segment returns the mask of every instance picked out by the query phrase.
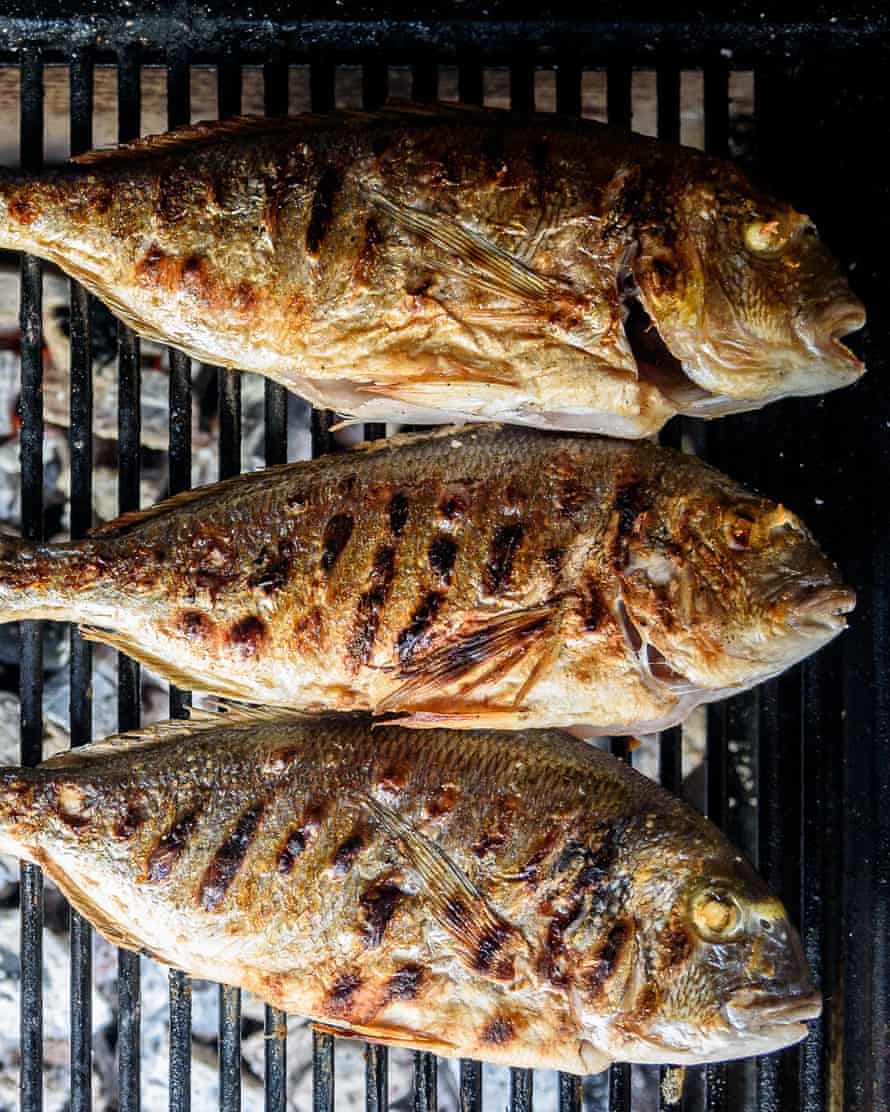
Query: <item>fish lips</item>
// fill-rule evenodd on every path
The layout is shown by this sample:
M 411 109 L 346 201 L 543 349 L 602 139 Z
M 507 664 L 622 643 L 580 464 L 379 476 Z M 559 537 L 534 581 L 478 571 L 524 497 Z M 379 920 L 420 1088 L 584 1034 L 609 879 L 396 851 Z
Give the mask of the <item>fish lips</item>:
M 822 1000 L 820 992 L 808 989 L 807 991 L 782 995 L 741 993 L 724 1007 L 725 1016 L 730 1026 L 746 1040 L 758 1040 L 758 1052 L 763 1053 L 792 1045 L 804 1039 L 808 1032 L 807 1021 L 818 1019 L 822 1013 Z M 761 1043 L 765 1049 L 759 1049 Z

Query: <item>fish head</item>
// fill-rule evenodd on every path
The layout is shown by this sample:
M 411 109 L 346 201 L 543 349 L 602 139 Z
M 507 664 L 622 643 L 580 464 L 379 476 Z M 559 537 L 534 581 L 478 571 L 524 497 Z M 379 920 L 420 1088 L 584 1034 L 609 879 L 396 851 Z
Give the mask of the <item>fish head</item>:
M 673 877 L 659 870 L 637 895 L 645 911 L 638 917 L 637 976 L 614 1020 L 609 1036 L 613 1053 L 628 1060 L 680 1064 L 724 1060 L 771 1052 L 798 1042 L 807 1035 L 806 1021 L 821 1015 L 821 997 L 814 987 L 799 936 L 781 902 L 771 895 L 748 863 L 728 848 L 691 870 L 680 865 Z
M 661 192 L 669 209 L 642 226 L 632 271 L 638 299 L 664 346 L 675 377 L 665 379 L 665 392 L 676 391 L 679 411 L 707 417 L 752 408 L 783 397 L 819 394 L 853 383 L 865 367 L 841 340 L 865 324 L 864 306 L 850 288 L 844 271 L 820 240 L 812 220 L 789 206 L 753 190 L 739 171 L 724 163 L 704 168 Z
M 770 678 L 822 647 L 846 627 L 846 616 L 855 606 L 855 593 L 843 583 L 837 568 L 826 558 L 801 520 L 783 506 L 751 494 L 700 463 L 679 457 L 656 484 L 633 484 L 615 513 L 613 559 L 619 587 L 618 618 L 629 655 L 635 660 L 643 682 L 653 690 L 695 703 L 722 697 Z

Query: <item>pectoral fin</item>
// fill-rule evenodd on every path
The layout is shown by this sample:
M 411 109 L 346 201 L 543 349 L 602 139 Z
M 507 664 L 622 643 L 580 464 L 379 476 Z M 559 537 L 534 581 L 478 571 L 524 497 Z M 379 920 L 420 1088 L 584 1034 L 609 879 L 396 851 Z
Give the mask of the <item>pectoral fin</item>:
M 398 688 L 377 705 L 375 712 L 379 714 L 403 710 L 417 713 L 428 709 L 443 714 L 442 706 L 427 707 L 430 702 L 448 697 L 451 702 L 456 692 L 464 694 L 469 690 L 479 690 L 483 685 L 500 679 L 516 666 L 535 646 L 535 642 L 545 638 L 561 605 L 555 601 L 537 607 L 512 611 L 462 627 L 438 647 L 414 660 L 401 674 L 407 678 Z M 484 711 L 484 705 L 476 709 Z
M 457 943 L 462 960 L 474 972 L 500 981 L 511 981 L 514 975 L 514 955 L 524 941 L 519 930 L 500 916 L 459 867 L 439 845 L 374 797 L 369 795 L 361 800 L 383 830 L 398 843 L 409 863 L 421 880 L 423 901 L 439 924 Z
M 540 274 L 511 254 L 477 233 L 469 230 L 452 218 L 404 204 L 376 190 L 369 195 L 372 203 L 401 227 L 438 250 L 459 261 L 457 273 L 467 281 L 488 291 L 519 300 L 550 303 L 555 298 L 563 298 L 572 291 L 567 284 Z

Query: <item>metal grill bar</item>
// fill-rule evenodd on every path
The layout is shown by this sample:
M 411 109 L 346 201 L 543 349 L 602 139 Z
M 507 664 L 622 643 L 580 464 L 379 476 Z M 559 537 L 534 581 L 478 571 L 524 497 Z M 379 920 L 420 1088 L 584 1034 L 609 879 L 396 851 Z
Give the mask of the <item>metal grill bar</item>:
M 20 443 L 22 474 L 22 534 L 26 539 L 43 539 L 42 264 L 32 257 L 23 256 L 20 269 L 21 297 L 20 311 L 21 353 Z M 20 1092 L 23 1112 L 40 1112 L 43 1106 L 43 1026 L 42 967 L 43 875 L 35 865 L 21 865 L 21 1020 L 20 1024 L 21 1058 Z M 42 676 L 43 672 L 42 623 L 29 621 L 20 623 L 21 760 L 25 766 L 39 763 L 42 752 Z M 27 53 L 21 64 L 20 162 L 24 168 L 36 169 L 42 161 L 43 139 L 43 106 L 42 59 L 35 53 Z
M 92 526 L 92 365 L 89 298 L 82 286 L 70 281 L 70 435 L 71 469 L 70 492 L 70 529 L 72 539 L 84 536 Z M 71 1112 L 87 1112 L 92 1104 L 92 932 L 86 921 L 72 909 L 69 930 L 71 959 L 70 1028 Z M 92 738 L 92 646 L 81 637 L 76 627 L 72 625 L 70 633 L 70 737 L 72 747 L 88 743 Z M 70 67 L 71 154 L 79 153 L 92 147 L 93 77 L 91 61 L 78 55 Z
M 118 499 L 121 514 L 140 506 L 141 442 L 141 350 L 139 338 L 122 324 L 118 325 L 119 410 L 118 441 L 119 474 Z M 119 950 L 118 963 L 118 1042 L 119 1100 L 121 1112 L 137 1112 L 141 1105 L 140 1081 L 141 1073 L 141 1000 L 139 955 Z M 126 50 L 118 58 L 118 103 L 119 141 L 127 141 L 139 136 L 140 130 L 141 92 L 138 59 L 134 51 Z M 138 728 L 141 718 L 141 668 L 131 659 L 120 653 L 118 663 L 118 723 L 121 731 Z

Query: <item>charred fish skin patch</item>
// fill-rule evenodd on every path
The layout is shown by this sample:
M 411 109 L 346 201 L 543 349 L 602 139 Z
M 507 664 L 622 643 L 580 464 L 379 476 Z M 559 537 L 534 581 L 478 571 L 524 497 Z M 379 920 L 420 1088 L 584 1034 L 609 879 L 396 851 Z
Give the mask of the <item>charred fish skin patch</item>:
M 286 876 L 291 873 L 297 860 L 302 854 L 306 848 L 307 840 L 305 833 L 299 829 L 293 829 L 287 836 L 279 853 L 276 866 L 277 873 L 282 876 Z
M 609 982 L 616 972 L 624 956 L 626 948 L 632 944 L 633 932 L 632 923 L 626 919 L 618 919 L 609 929 L 597 953 L 593 965 L 585 973 L 584 979 L 586 992 L 592 998 L 597 998 L 607 991 Z
M 376 948 L 380 946 L 387 928 L 405 894 L 401 888 L 391 879 L 385 879 L 372 884 L 361 895 L 359 901 L 364 914 L 363 938 L 368 948 Z
M 265 646 L 267 638 L 267 625 L 262 619 L 254 615 L 248 615 L 233 624 L 230 628 L 228 638 L 236 655 L 242 659 L 249 659 L 259 656 Z
M 330 518 L 325 527 L 322 540 L 322 553 L 320 562 L 321 570 L 325 576 L 329 576 L 335 567 L 353 532 L 355 522 L 353 516 L 348 513 L 339 513 Z
M 513 1020 L 506 1016 L 496 1016 L 483 1027 L 481 1039 L 483 1043 L 490 1045 L 501 1047 L 508 1045 L 515 1037 L 516 1032 Z
M 509 585 L 515 559 L 525 536 L 525 527 L 520 521 L 498 526 L 493 535 L 489 555 L 484 574 L 485 588 L 490 595 L 497 595 Z
M 430 568 L 437 580 L 445 587 L 450 586 L 458 548 L 457 542 L 451 537 L 446 534 L 438 534 L 429 545 L 428 560 Z
M 351 635 L 346 647 L 353 669 L 357 670 L 367 664 L 372 654 L 383 612 L 395 574 L 396 556 L 393 546 L 386 545 L 380 547 L 375 554 L 367 591 L 363 592 L 358 601 Z
M 198 902 L 204 911 L 215 911 L 221 904 L 234 881 L 254 839 L 265 809 L 264 804 L 255 804 L 241 814 L 234 829 L 221 844 L 204 873 L 198 890 Z
M 397 492 L 392 497 L 388 506 L 389 526 L 393 537 L 397 539 L 401 537 L 409 518 L 409 500 L 406 494 L 402 492 Z
M 135 790 L 128 793 L 123 802 L 122 810 L 118 819 L 112 828 L 113 835 L 117 840 L 126 841 L 134 837 L 144 825 L 149 816 L 149 800 L 146 792 Z
M 361 975 L 357 972 L 345 972 L 336 977 L 326 997 L 326 1013 L 338 1017 L 348 1016 L 352 1008 L 355 997 L 363 983 Z
M 340 172 L 330 165 L 323 172 L 317 181 L 311 202 L 310 216 L 306 230 L 305 245 L 308 256 L 317 258 L 325 239 L 330 231 L 334 216 L 334 207 L 342 182 Z
M 423 597 L 411 616 L 409 625 L 399 633 L 397 643 L 400 666 L 404 667 L 409 664 L 416 652 L 424 646 L 427 636 L 437 617 L 445 596 L 441 591 L 429 591 Z
M 385 990 L 385 1003 L 396 1001 L 409 1001 L 417 998 L 427 973 L 421 966 L 413 964 L 407 964 L 396 970 L 387 982 Z
M 190 844 L 201 816 L 202 808 L 194 807 L 180 815 L 166 833 L 162 835 L 146 859 L 145 878 L 151 883 L 156 884 L 168 881 L 177 865 Z
M 360 831 L 356 830 L 337 846 L 333 856 L 331 868 L 334 876 L 343 877 L 351 871 L 359 855 L 365 847 L 365 836 Z

